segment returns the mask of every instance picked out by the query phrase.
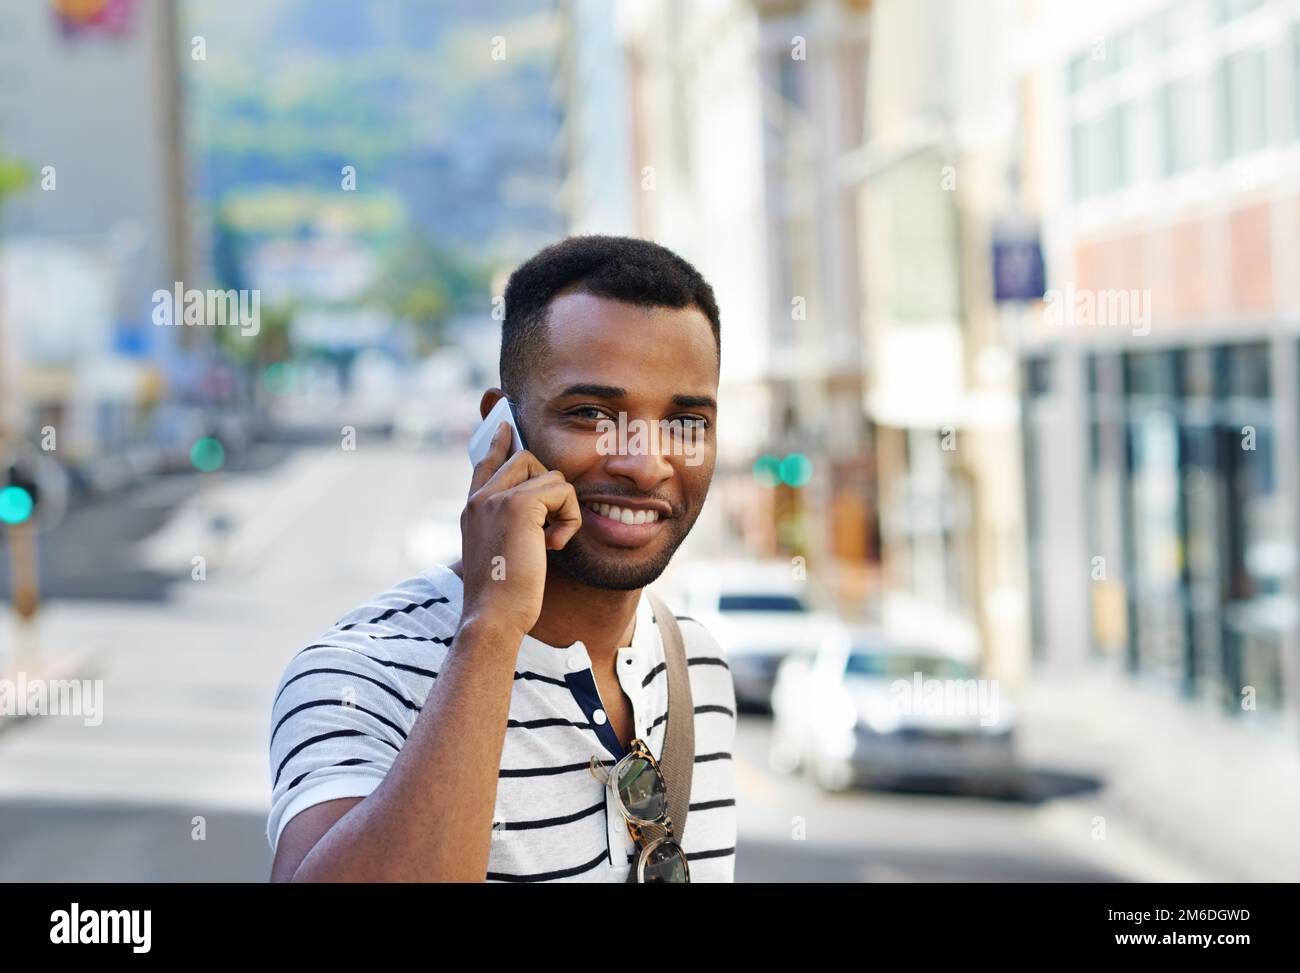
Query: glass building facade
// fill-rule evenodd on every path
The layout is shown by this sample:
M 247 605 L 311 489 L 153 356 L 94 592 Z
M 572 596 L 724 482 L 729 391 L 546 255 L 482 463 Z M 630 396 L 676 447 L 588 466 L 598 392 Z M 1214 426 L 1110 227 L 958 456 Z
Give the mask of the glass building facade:
M 1112 659 L 1130 674 L 1234 714 L 1243 712 L 1243 690 L 1260 713 L 1284 712 L 1286 634 L 1295 622 L 1298 607 L 1289 591 L 1297 560 L 1288 500 L 1279 487 L 1278 464 L 1300 458 L 1279 455 L 1270 355 L 1277 345 L 1263 341 L 1147 350 L 1103 349 L 1083 351 L 1086 456 L 1083 511 L 1092 657 Z M 1025 450 L 1030 485 L 1028 511 L 1031 572 L 1038 578 L 1046 557 L 1043 512 L 1053 508 L 1043 493 L 1045 452 L 1042 440 L 1061 429 L 1038 404 L 1050 400 L 1059 361 L 1044 355 L 1026 360 Z M 1031 605 L 1036 646 L 1044 643 L 1051 593 L 1036 584 Z

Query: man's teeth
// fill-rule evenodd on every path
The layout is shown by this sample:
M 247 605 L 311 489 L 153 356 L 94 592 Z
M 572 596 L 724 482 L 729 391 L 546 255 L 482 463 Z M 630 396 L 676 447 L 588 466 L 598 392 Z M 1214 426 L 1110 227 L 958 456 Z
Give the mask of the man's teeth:
M 586 503 L 588 508 L 601 515 L 628 525 L 637 525 L 653 523 L 658 520 L 658 512 L 654 510 L 634 510 L 604 503 Z

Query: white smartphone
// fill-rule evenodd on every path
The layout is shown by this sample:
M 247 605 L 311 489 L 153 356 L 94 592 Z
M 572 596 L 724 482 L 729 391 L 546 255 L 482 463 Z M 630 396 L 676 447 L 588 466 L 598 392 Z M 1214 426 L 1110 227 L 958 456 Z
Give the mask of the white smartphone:
M 521 436 L 509 400 L 502 395 L 470 438 L 468 446 L 469 457 L 472 465 L 477 465 L 487 454 L 493 437 L 501 422 L 507 422 L 511 428 L 512 444 L 511 454 L 524 448 Z

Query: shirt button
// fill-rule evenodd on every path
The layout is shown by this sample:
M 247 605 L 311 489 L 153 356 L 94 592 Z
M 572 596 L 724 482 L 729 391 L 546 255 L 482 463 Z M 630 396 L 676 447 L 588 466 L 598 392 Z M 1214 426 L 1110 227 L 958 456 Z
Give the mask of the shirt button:
M 602 709 L 596 709 L 593 714 L 593 719 L 596 725 L 604 725 L 607 720 L 606 712 Z
M 585 668 L 583 660 L 578 654 L 573 653 L 568 656 L 566 664 L 569 671 L 577 671 Z

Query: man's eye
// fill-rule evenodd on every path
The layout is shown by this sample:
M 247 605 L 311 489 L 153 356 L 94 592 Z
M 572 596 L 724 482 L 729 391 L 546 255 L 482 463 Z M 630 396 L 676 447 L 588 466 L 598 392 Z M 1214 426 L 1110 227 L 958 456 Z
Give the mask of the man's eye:
M 598 407 L 590 406 L 583 406 L 570 410 L 567 414 L 572 417 L 590 421 L 594 421 L 608 417 L 604 411 Z
M 706 418 L 697 416 L 677 417 L 669 420 L 670 427 L 675 435 L 680 435 L 688 431 L 698 435 L 709 428 L 709 422 Z

